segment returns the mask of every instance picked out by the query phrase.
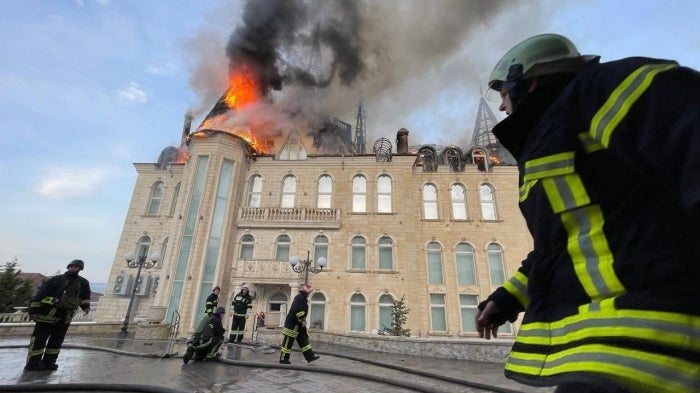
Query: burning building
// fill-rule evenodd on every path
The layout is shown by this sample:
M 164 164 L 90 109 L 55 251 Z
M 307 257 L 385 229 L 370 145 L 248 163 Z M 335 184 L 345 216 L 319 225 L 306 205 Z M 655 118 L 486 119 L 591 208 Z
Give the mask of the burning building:
M 265 325 L 277 328 L 300 284 L 307 280 L 316 288 L 310 300 L 309 327 L 330 333 L 369 334 L 391 326 L 391 304 L 402 297 L 411 311 L 406 326 L 415 335 L 426 337 L 476 337 L 473 321 L 476 305 L 513 273 L 532 245 L 517 205 L 519 195 L 516 166 L 494 160 L 500 154 L 496 145 L 458 147 L 431 145 L 409 147 L 409 130 L 400 129 L 395 136 L 387 135 L 376 140 L 370 152 L 365 151 L 366 130 L 361 105 L 354 134 L 352 125 L 321 112 L 308 113 L 304 108 L 276 106 L 270 92 L 281 88 L 290 78 L 318 88 L 328 81 L 296 68 L 280 74 L 269 36 L 262 42 L 246 31 L 237 31 L 229 44 L 230 67 L 229 86 L 199 126 L 192 130 L 192 117 L 186 117 L 181 147 L 166 147 L 156 163 L 134 163 L 138 176 L 104 297 L 101 298 L 96 317 L 99 322 L 121 322 L 133 293 L 136 297 L 130 317 L 178 328 L 181 336 L 189 334 L 203 314 L 206 297 L 216 285 L 221 287 L 219 305 L 227 305 L 244 284 L 256 295 L 252 308 L 266 312 Z M 138 276 L 126 266 L 123 255 L 131 251 L 144 258 L 156 252 L 162 255 L 158 263 Z M 359 66 L 347 60 L 332 66 L 330 74 L 350 79 Z M 296 256 L 309 263 L 292 266 L 289 261 Z M 338 36 L 319 34 L 323 38 L 340 41 Z M 294 22 L 289 15 L 280 26 Z M 316 263 L 321 257 L 327 262 L 322 266 Z M 298 273 L 299 265 L 309 268 Z M 269 32 L 274 38 L 282 32 Z

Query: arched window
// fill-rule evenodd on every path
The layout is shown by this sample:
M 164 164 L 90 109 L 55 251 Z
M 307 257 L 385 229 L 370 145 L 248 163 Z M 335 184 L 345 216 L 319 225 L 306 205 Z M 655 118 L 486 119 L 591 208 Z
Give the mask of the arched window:
M 363 213 L 367 212 L 367 181 L 364 175 L 357 175 L 353 177 L 352 184 L 353 201 L 352 202 L 352 211 L 356 213 Z
M 259 208 L 261 205 L 261 199 L 263 182 L 261 175 L 254 175 L 249 178 L 248 184 L 248 188 L 247 207 L 255 208 Z
M 430 294 L 431 327 L 431 331 L 447 331 L 446 322 L 446 315 L 445 294 Z
M 437 188 L 435 185 L 429 183 L 424 185 L 422 193 L 423 197 L 423 205 L 424 219 L 429 220 L 434 220 L 438 219 L 438 211 Z
M 162 261 L 166 254 L 168 246 L 169 238 L 166 237 L 163 241 L 161 245 L 160 253 L 161 257 L 161 263 L 157 263 L 156 268 L 161 269 L 163 265 Z
M 318 181 L 318 193 L 317 208 L 331 208 L 332 184 L 332 180 L 331 176 L 327 175 L 322 175 Z
M 452 219 L 457 220 L 467 220 L 466 195 L 466 191 L 465 187 L 461 184 L 453 184 L 450 188 L 450 193 L 452 213 Z
M 392 316 L 393 304 L 394 300 L 393 296 L 387 294 L 383 294 L 379 299 L 378 303 L 379 325 L 378 330 L 381 331 L 385 329 L 391 329 L 393 320 Z
M 490 276 L 490 280 L 491 284 L 495 286 L 499 286 L 503 284 L 505 280 L 505 270 L 503 260 L 503 251 L 501 246 L 495 243 L 490 243 L 487 247 L 487 255 L 488 259 Z
M 476 332 L 477 330 L 475 324 L 475 316 L 477 311 L 478 301 L 478 297 L 475 295 L 459 295 L 460 303 L 460 311 L 462 323 L 462 332 Z
M 479 193 L 482 215 L 482 220 L 497 220 L 497 214 L 494 191 L 491 185 L 485 184 L 481 184 L 479 187 Z
M 361 294 L 357 293 L 353 294 L 350 300 L 350 331 L 360 332 L 364 332 L 366 329 L 365 304 L 366 304 L 365 297 Z
M 377 180 L 377 212 L 382 213 L 388 213 L 392 212 L 392 181 L 390 176 L 386 175 L 380 175 Z
M 314 239 L 314 247 L 313 260 L 317 262 L 320 257 L 325 257 L 328 263 L 328 238 L 324 235 L 317 235 Z
M 174 215 L 177 204 L 177 203 L 179 196 L 180 188 L 181 184 L 179 181 L 175 187 L 171 203 L 169 215 L 172 216 Z M 160 254 L 163 255 L 165 254 Z
M 476 285 L 476 279 L 474 259 L 474 250 L 472 246 L 466 243 L 459 243 L 455 248 L 455 254 L 457 277 L 458 285 Z
M 381 270 L 394 270 L 393 257 L 393 241 L 389 236 L 384 236 L 379 239 L 378 244 L 378 252 L 379 256 L 378 261 L 379 266 L 377 267 Z
M 427 246 L 427 256 L 428 276 L 430 284 L 443 284 L 442 254 L 442 248 L 440 244 L 436 242 L 430 242 Z
M 142 236 L 139 240 L 138 242 L 137 257 L 145 257 L 147 260 L 149 257 L 149 252 L 151 244 L 151 238 L 148 236 Z
M 280 207 L 283 208 L 293 208 L 295 205 L 295 200 L 297 185 L 297 178 L 293 175 L 288 175 L 283 178 L 282 183 L 282 195 Z
M 352 238 L 351 263 L 351 269 L 366 269 L 366 240 L 361 236 L 356 236 Z
M 157 215 L 159 211 L 164 191 L 165 186 L 162 181 L 158 181 L 152 185 L 151 190 L 147 212 L 148 215 Z
M 279 156 L 279 160 L 304 160 L 307 158 L 307 154 L 298 131 L 294 130 L 295 131 L 290 132 L 287 142 L 283 146 L 280 151 Z
M 276 260 L 283 261 L 288 261 L 290 256 L 290 245 L 291 243 L 289 235 L 279 235 L 276 239 Z
M 241 238 L 240 244 L 241 243 L 239 259 L 246 260 L 253 259 L 255 243 L 255 240 L 253 236 L 249 234 L 244 234 Z
M 268 304 L 268 311 L 278 312 L 281 311 L 281 307 L 284 303 L 286 305 L 288 301 L 287 295 L 281 292 L 274 292 L 270 297 Z
M 325 295 L 319 292 L 314 292 L 311 296 L 309 300 L 310 305 L 309 316 L 309 326 L 312 328 L 325 329 L 325 309 L 326 299 Z

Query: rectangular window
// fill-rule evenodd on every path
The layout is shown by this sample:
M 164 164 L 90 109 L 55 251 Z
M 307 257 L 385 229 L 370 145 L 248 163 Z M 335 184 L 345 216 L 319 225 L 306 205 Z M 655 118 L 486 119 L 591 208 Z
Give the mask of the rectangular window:
M 444 294 L 430 294 L 431 326 L 431 331 L 447 331 L 446 326 L 445 296 Z
M 365 309 L 364 305 L 351 305 L 351 331 L 365 331 Z
M 477 296 L 473 295 L 459 295 L 460 303 L 460 307 L 462 323 L 462 331 L 467 332 L 477 332 L 474 318 L 477 312 L 478 300 Z
M 441 253 L 438 251 L 434 251 L 432 252 L 428 252 L 427 257 L 428 261 L 428 276 L 430 284 L 443 284 L 443 275 L 441 259 Z

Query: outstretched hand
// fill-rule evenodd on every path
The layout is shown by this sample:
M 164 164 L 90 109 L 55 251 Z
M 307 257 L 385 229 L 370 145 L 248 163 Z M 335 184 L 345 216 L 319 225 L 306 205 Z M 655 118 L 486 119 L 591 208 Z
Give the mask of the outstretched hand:
M 480 337 L 488 340 L 492 337 L 497 338 L 497 333 L 499 325 L 494 322 L 499 313 L 497 305 L 492 301 L 488 301 L 483 310 L 478 310 L 475 317 L 476 329 Z

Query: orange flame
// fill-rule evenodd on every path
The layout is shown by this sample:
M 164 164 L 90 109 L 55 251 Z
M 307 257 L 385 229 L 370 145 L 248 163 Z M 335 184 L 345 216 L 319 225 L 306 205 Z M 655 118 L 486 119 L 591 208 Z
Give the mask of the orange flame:
M 239 109 L 244 106 L 258 101 L 259 89 L 258 89 L 256 77 L 252 70 L 246 66 L 242 66 L 230 74 L 229 88 L 225 96 L 225 101 L 229 108 L 235 109 Z
M 497 157 L 493 155 L 491 155 L 490 158 L 491 162 L 495 164 L 500 164 L 502 163 L 500 159 Z

